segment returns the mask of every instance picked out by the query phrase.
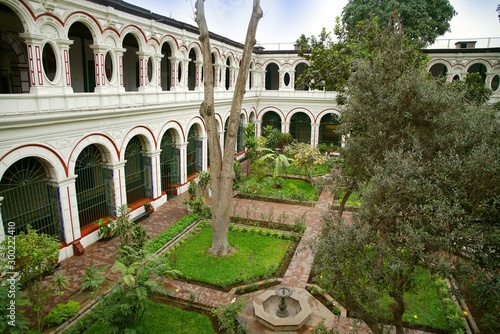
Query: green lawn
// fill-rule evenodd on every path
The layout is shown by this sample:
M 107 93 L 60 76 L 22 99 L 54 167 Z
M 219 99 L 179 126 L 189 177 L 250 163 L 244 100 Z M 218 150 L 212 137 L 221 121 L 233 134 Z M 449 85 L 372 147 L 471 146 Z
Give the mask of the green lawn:
M 283 178 L 283 186 L 280 188 L 273 188 L 273 178 L 268 176 L 261 180 L 257 179 L 256 177 L 252 177 L 246 180 L 239 188 L 240 193 L 251 196 L 263 196 L 278 199 L 292 200 L 309 201 L 316 201 L 318 197 L 316 190 L 313 186 L 306 181 L 299 179 L 295 179 Z
M 210 226 L 204 227 L 173 252 L 168 254 L 172 267 L 180 271 L 185 278 L 221 287 L 228 287 L 237 283 L 246 282 L 255 278 L 274 274 L 285 257 L 290 247 L 294 245 L 293 241 L 249 233 L 229 231 L 229 243 L 237 249 L 236 253 L 223 258 L 214 257 L 205 252 L 211 245 L 212 232 Z
M 175 307 L 153 302 L 150 302 L 148 309 L 145 311 L 144 316 L 138 325 L 140 333 L 157 334 L 190 334 L 194 333 L 201 334 L 216 334 L 211 322 L 210 318 L 206 315 L 200 313 L 183 310 Z M 83 333 L 88 334 L 109 334 L 108 324 L 97 322 Z

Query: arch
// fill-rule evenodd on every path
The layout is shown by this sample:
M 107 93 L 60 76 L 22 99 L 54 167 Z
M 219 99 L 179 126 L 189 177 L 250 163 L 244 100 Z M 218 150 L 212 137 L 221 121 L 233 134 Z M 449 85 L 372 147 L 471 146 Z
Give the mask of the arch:
M 129 206 L 134 203 L 152 197 L 152 174 L 150 158 L 146 156 L 147 147 L 145 137 L 140 134 L 136 134 L 129 140 L 123 152 L 124 159 L 126 162 L 124 167 L 125 179 L 126 201 Z
M 190 120 L 186 128 L 188 130 L 195 124 L 196 124 L 200 127 L 198 129 L 200 138 L 201 137 L 206 137 L 206 128 L 205 124 L 203 120 L 200 116 L 196 116 Z M 188 132 L 187 130 L 186 134 Z
M 482 83 L 486 83 L 486 73 L 488 72 L 488 68 L 487 63 L 486 63 L 482 61 L 479 61 L 472 63 L 472 61 L 466 69 L 468 74 L 474 73 L 478 73 L 481 77 Z
M 156 140 L 150 129 L 146 127 L 142 126 L 138 126 L 131 129 L 123 138 L 120 148 L 120 161 L 124 159 L 125 150 L 130 140 L 135 136 L 139 136 L 144 150 L 150 152 L 156 150 L 157 146 Z
M 94 53 L 90 46 L 94 42 L 95 36 L 95 32 L 92 32 L 87 25 L 83 22 L 75 20 L 71 25 L 67 27 L 67 31 L 68 39 L 73 40 L 73 44 L 69 48 L 70 67 L 71 79 L 71 85 L 73 89 L 73 92 L 94 92 L 96 85 L 95 60 Z
M 0 196 L 3 197 L 2 204 L 2 215 L 5 229 L 7 223 L 11 221 L 16 222 L 15 227 L 16 234 L 22 231 L 25 231 L 28 225 L 40 232 L 58 237 L 59 240 L 64 241 L 64 235 L 61 214 L 59 193 L 56 185 L 49 183 L 51 172 L 55 167 L 46 160 L 32 155 L 19 158 L 11 164 L 4 170 L 0 179 Z
M 448 72 L 448 68 L 446 64 L 441 62 L 437 62 L 429 68 L 429 71 L 433 77 L 437 78 L 440 77 L 446 77 L 446 76 Z
M 194 91 L 197 85 L 197 75 L 198 77 L 197 69 L 197 65 L 196 63 L 199 59 L 195 48 L 191 48 L 188 54 L 189 61 L 188 66 L 188 90 Z
M 274 62 L 269 62 L 267 66 L 265 68 L 265 89 L 268 90 L 279 90 L 280 86 L 279 65 Z
M 66 178 L 68 174 L 67 166 L 59 153 L 52 149 L 51 147 L 40 144 L 25 144 L 27 145 L 20 146 L 13 149 L 4 154 L 0 159 L 0 179 L 2 178 L 7 168 L 18 160 L 29 157 L 34 157 L 39 159 L 44 165 L 51 179 L 58 180 L 62 180 Z
M 29 32 L 34 25 L 36 18 L 30 8 L 20 1 L 14 1 L 6 3 L 1 3 L 12 12 L 12 14 L 16 16 L 15 22 L 19 23 L 21 26 L 16 26 L 15 30 L 21 32 Z M 12 23 L 14 22 L 11 15 L 6 11 L 2 11 L 0 17 L 2 20 L 2 22 L 9 22 L 11 25 L 10 27 L 12 28 Z M 2 17 L 7 14 L 7 15 L 11 17 Z
M 203 142 L 201 139 L 201 133 L 203 132 L 203 128 L 200 124 L 195 122 L 189 127 L 187 139 L 187 147 L 186 156 L 187 160 L 186 169 L 186 174 L 189 176 L 197 173 L 203 170 Z
M 85 12 L 79 11 L 70 14 L 66 19 L 64 23 L 64 28 L 65 34 L 69 39 L 69 31 L 75 23 L 80 23 L 84 25 L 88 29 L 91 34 L 93 43 L 98 43 L 98 39 L 102 32 L 102 29 L 98 22 L 90 15 Z
M 281 127 L 283 120 L 280 114 L 280 113 L 277 112 L 273 110 L 267 110 L 267 111 L 261 114 L 261 121 L 262 119 L 261 128 L 261 132 L 259 133 L 263 134 L 263 130 L 266 126 L 270 126 L 280 131 L 281 131 L 282 127 Z
M 122 56 L 123 76 L 123 85 L 126 91 L 137 91 L 141 84 L 140 80 L 139 67 L 139 58 L 137 53 L 140 49 L 140 39 L 136 36 L 138 35 L 135 30 L 131 30 L 131 31 L 125 34 L 122 39 L 122 47 L 126 49 Z
M 24 31 L 23 24 L 18 15 L 9 6 L 4 7 L 9 10 L 0 11 L 0 19 L 3 22 L 9 22 L 9 31 L 4 30 L 0 30 L 0 94 L 10 94 L 29 93 L 30 89 L 28 55 L 26 45 L 19 35 Z
M 105 134 L 97 133 L 91 133 L 81 139 L 76 144 L 70 153 L 67 164 L 68 166 L 68 175 L 73 176 L 75 169 L 75 165 L 77 158 L 85 147 L 92 145 L 97 145 L 101 150 L 104 156 L 107 163 L 118 162 L 120 153 L 119 154 L 119 149 L 113 139 Z
M 311 143 L 311 125 L 312 121 L 309 115 L 302 111 L 296 111 L 290 118 L 290 131 L 289 131 L 293 138 L 299 142 L 307 143 Z
M 326 150 L 333 150 L 337 149 L 341 147 L 341 136 L 336 133 L 337 126 L 340 124 L 339 119 L 339 114 L 333 111 L 322 113 L 321 117 L 318 115 L 320 127 L 319 125 L 318 146 L 322 147 Z
M 78 176 L 75 182 L 76 195 L 80 228 L 87 226 L 95 222 L 112 214 L 112 204 L 111 199 L 114 198 L 113 194 L 114 190 L 109 185 L 112 179 L 111 174 L 106 166 L 107 158 L 102 146 L 95 144 L 90 144 L 83 148 L 78 155 L 75 164 L 74 174 Z
M 160 165 L 161 183 L 160 181 L 161 190 L 167 194 L 167 198 L 173 196 L 177 195 L 176 189 L 180 183 L 180 151 L 177 146 L 180 137 L 175 128 L 171 127 L 166 129 L 161 138 L 160 145 L 161 152 L 160 155 Z

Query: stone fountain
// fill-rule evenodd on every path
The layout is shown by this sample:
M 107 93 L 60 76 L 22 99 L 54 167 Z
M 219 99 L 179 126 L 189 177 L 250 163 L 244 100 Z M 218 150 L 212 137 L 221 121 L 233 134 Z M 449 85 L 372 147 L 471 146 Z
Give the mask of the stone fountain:
M 308 296 L 303 291 L 295 292 L 289 287 L 279 286 L 274 290 L 266 290 L 260 295 L 253 299 L 253 303 L 255 314 L 257 321 L 273 331 L 297 331 L 311 318 L 311 309 L 308 302 Z

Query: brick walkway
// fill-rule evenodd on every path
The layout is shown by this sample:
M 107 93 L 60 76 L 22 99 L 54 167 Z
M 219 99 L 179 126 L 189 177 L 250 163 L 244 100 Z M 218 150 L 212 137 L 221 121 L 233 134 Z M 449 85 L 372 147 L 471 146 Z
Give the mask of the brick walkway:
M 243 218 L 271 220 L 275 222 L 293 224 L 299 219 L 303 219 L 307 227 L 281 283 L 283 285 L 301 289 L 305 287 L 308 281 L 314 256 L 311 246 L 318 236 L 322 227 L 322 215 L 327 209 L 332 200 L 330 193 L 324 190 L 314 207 L 307 207 L 235 198 L 232 201 L 232 216 L 239 216 Z M 88 247 L 82 256 L 74 256 L 61 262 L 57 272 L 61 272 L 68 276 L 70 283 L 70 288 L 61 296 L 52 301 L 53 305 L 57 303 L 65 302 L 70 298 L 78 299 L 80 280 L 83 275 L 83 268 L 88 267 L 94 264 L 98 267 L 107 266 L 106 276 L 109 285 L 117 278 L 116 274 L 111 272 L 110 269 L 115 260 L 119 241 L 115 238 L 110 240 L 97 242 Z M 236 295 L 180 281 L 172 280 L 164 283 L 166 287 L 174 291 L 177 298 L 195 302 L 210 308 L 228 304 Z M 188 195 L 184 194 L 169 201 L 141 222 L 152 238 L 156 236 L 169 227 L 180 218 L 188 213 L 186 207 L 182 202 Z M 371 333 L 365 324 L 354 324 L 350 318 L 336 316 L 321 305 L 315 306 L 321 314 L 312 318 L 302 329 L 299 333 L 308 333 L 310 327 L 315 325 L 323 318 L 327 319 L 326 324 L 342 333 L 359 333 Z M 251 298 L 260 291 L 241 297 L 246 299 L 247 305 L 240 316 L 247 322 L 250 333 L 272 333 L 254 320 Z M 343 218 L 350 221 L 350 216 L 348 212 Z M 419 331 L 407 331 L 412 334 L 423 333 Z

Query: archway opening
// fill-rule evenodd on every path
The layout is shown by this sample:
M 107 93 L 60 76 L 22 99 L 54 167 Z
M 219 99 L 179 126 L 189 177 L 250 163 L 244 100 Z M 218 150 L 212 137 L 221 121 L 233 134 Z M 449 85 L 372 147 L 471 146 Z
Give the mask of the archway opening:
M 265 89 L 268 90 L 279 90 L 279 74 L 278 69 L 279 71 L 278 65 L 274 63 L 271 63 L 266 66 L 265 81 Z
M 150 197 L 151 185 L 150 174 L 151 176 L 150 165 L 148 162 L 148 158 L 145 154 L 142 144 L 138 136 L 134 136 L 127 145 L 125 152 L 125 174 L 126 190 L 127 204 L 131 204 L 135 202 L 143 200 Z
M 340 123 L 338 117 L 335 113 L 328 113 L 321 118 L 319 130 L 318 145 L 324 146 L 323 148 L 327 150 L 338 150 L 341 146 L 341 136 L 337 133 L 336 129 Z
M 80 22 L 74 22 L 71 26 L 68 32 L 68 38 L 74 41 L 69 50 L 71 78 L 71 85 L 74 92 L 94 92 L 96 85 L 96 79 L 94 55 L 93 51 L 90 47 L 93 42 L 92 34 L 86 25 Z M 100 79 L 105 80 L 104 76 L 100 76 Z M 106 58 L 107 60 L 109 53 L 107 53 Z
M 299 112 L 292 115 L 290 122 L 290 133 L 294 139 L 298 141 L 298 142 L 309 143 L 311 142 L 311 122 L 310 117 L 306 114 L 302 112 Z
M 167 194 L 167 198 L 177 195 L 177 188 L 180 183 L 180 166 L 179 151 L 176 146 L 175 133 L 171 130 L 167 130 L 162 139 L 160 147 L 161 147 L 160 161 L 161 177 L 161 190 Z

